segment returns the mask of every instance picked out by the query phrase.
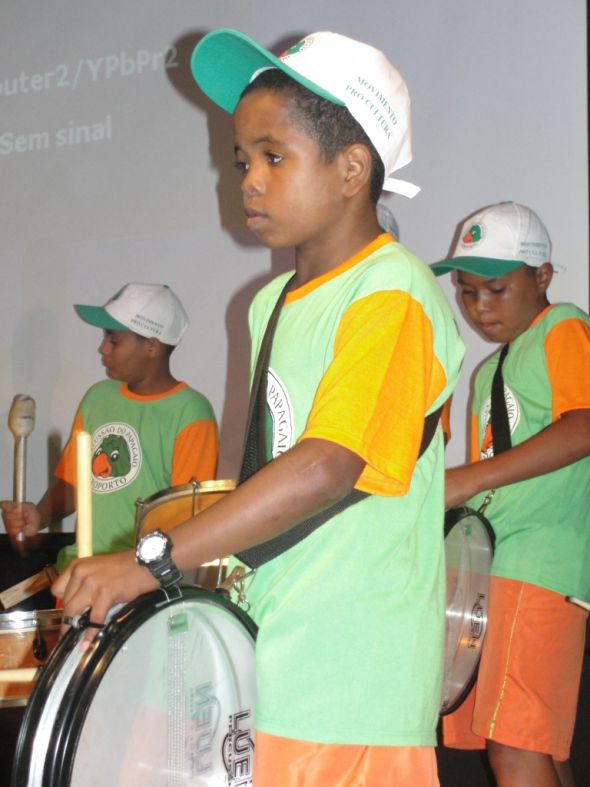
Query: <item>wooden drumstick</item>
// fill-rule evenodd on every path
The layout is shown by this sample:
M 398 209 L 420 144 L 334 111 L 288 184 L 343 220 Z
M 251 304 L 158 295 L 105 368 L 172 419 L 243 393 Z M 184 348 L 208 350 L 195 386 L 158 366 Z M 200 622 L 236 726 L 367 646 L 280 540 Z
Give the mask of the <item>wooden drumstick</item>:
M 8 426 L 15 439 L 13 477 L 13 501 L 21 504 L 26 498 L 26 439 L 33 430 L 35 425 L 35 402 L 33 398 L 24 394 L 18 394 L 14 397 L 8 416 Z M 19 549 L 24 556 L 26 550 L 24 545 L 25 537 L 23 529 L 15 536 L 20 545 Z
M 92 556 L 92 484 L 91 461 L 91 437 L 89 433 L 81 431 L 76 434 L 76 488 L 77 510 L 76 535 L 77 553 L 79 558 Z
M 33 681 L 38 673 L 38 668 L 20 668 L 0 670 L 0 682 L 17 683 L 29 683 Z
M 20 503 L 25 500 L 26 478 L 26 439 L 33 430 L 35 423 L 35 401 L 30 396 L 23 394 L 17 394 L 14 398 L 8 416 L 8 425 L 15 439 L 13 487 L 13 501 Z

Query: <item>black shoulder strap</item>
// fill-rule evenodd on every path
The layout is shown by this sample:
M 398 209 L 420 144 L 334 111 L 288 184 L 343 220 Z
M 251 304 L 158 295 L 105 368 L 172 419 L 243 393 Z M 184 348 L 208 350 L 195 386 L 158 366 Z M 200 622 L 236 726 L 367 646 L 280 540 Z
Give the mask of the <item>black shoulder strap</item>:
M 241 468 L 238 479 L 238 484 L 246 480 L 258 470 L 267 463 L 266 450 L 266 431 L 265 427 L 266 409 L 266 392 L 268 369 L 273 337 L 283 304 L 295 275 L 294 273 L 285 284 L 274 307 L 266 327 L 258 355 L 251 387 L 244 448 Z
M 272 340 L 281 309 L 293 278 L 286 283 L 279 297 L 268 322 L 258 356 L 252 384 L 243 458 L 239 479 L 240 484 L 267 463 L 266 450 L 266 387 Z M 277 537 L 238 553 L 237 557 L 251 568 L 257 568 L 292 547 L 334 516 L 367 497 L 368 493 L 353 489 L 349 494 L 332 506 L 300 523 Z M 442 408 L 442 406 L 425 418 L 419 457 L 423 454 L 429 445 L 436 431 Z
M 512 448 L 511 440 L 510 427 L 506 404 L 502 368 L 509 349 L 509 344 L 505 344 L 502 348 L 499 356 L 498 363 L 492 382 L 491 393 L 490 416 L 494 456 Z

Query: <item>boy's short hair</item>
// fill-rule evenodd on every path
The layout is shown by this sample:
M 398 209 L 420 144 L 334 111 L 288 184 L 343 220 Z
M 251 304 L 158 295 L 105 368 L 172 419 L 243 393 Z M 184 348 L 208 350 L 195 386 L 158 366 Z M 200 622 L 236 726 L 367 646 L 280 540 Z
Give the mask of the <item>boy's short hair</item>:
M 277 69 L 321 98 L 347 109 L 363 130 L 383 162 L 385 177 L 383 189 L 413 197 L 420 190 L 412 184 L 391 177 L 392 173 L 409 163 L 412 159 L 410 98 L 404 80 L 382 52 L 366 44 L 332 32 L 320 32 L 309 35 L 290 48 L 278 58 L 244 34 L 230 29 L 220 29 L 207 34 L 194 49 L 191 63 L 193 76 L 203 91 L 216 103 L 228 112 L 233 113 L 246 86 L 263 70 Z
M 102 306 L 93 306 L 76 304 L 74 308 L 82 320 L 94 326 L 107 330 L 131 331 L 144 338 L 157 338 L 162 344 L 174 347 L 179 343 L 189 323 L 187 315 L 179 299 L 167 285 L 140 283 L 129 283 L 122 288 Z
M 453 270 L 458 270 L 484 277 L 495 277 L 504 275 L 524 265 L 534 269 L 546 262 L 551 262 L 551 242 L 547 229 L 537 214 L 529 208 L 518 203 L 506 201 L 486 207 L 469 216 L 463 223 L 451 256 L 430 266 L 437 277 Z M 555 272 L 566 270 L 563 266 L 552 263 Z
M 260 89 L 268 89 L 277 93 L 287 94 L 291 100 L 290 113 L 293 120 L 317 143 L 323 160 L 328 163 L 332 161 L 338 152 L 355 143 L 360 143 L 366 146 L 370 152 L 372 161 L 370 185 L 370 199 L 376 204 L 383 189 L 384 177 L 384 165 L 374 146 L 360 125 L 353 117 L 347 108 L 319 96 L 277 69 L 269 69 L 261 72 L 245 87 L 241 97 Z

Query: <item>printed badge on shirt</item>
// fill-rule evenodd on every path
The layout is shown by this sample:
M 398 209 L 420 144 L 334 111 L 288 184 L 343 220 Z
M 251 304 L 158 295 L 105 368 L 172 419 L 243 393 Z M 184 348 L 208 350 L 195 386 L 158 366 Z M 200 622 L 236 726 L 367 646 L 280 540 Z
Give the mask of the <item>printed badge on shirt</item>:
M 480 452 L 480 460 L 491 458 L 494 454 L 490 415 L 491 415 L 491 396 L 488 396 L 482 406 L 480 414 L 480 427 L 483 437 Z M 504 392 L 511 436 L 513 434 L 520 420 L 520 408 L 517 400 L 513 393 L 508 386 L 504 383 Z
M 100 494 L 113 492 L 132 483 L 141 468 L 142 460 L 141 446 L 136 430 L 128 424 L 120 422 L 113 422 L 99 427 L 92 435 L 92 476 L 93 492 Z

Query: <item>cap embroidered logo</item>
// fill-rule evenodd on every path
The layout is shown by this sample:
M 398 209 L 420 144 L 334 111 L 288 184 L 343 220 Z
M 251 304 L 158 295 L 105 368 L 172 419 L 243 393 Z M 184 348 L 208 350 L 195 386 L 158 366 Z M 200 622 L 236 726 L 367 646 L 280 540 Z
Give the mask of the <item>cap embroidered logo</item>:
M 478 224 L 473 224 L 470 228 L 468 232 L 463 236 L 462 240 L 465 245 L 472 245 L 480 241 L 483 235 L 482 226 Z

